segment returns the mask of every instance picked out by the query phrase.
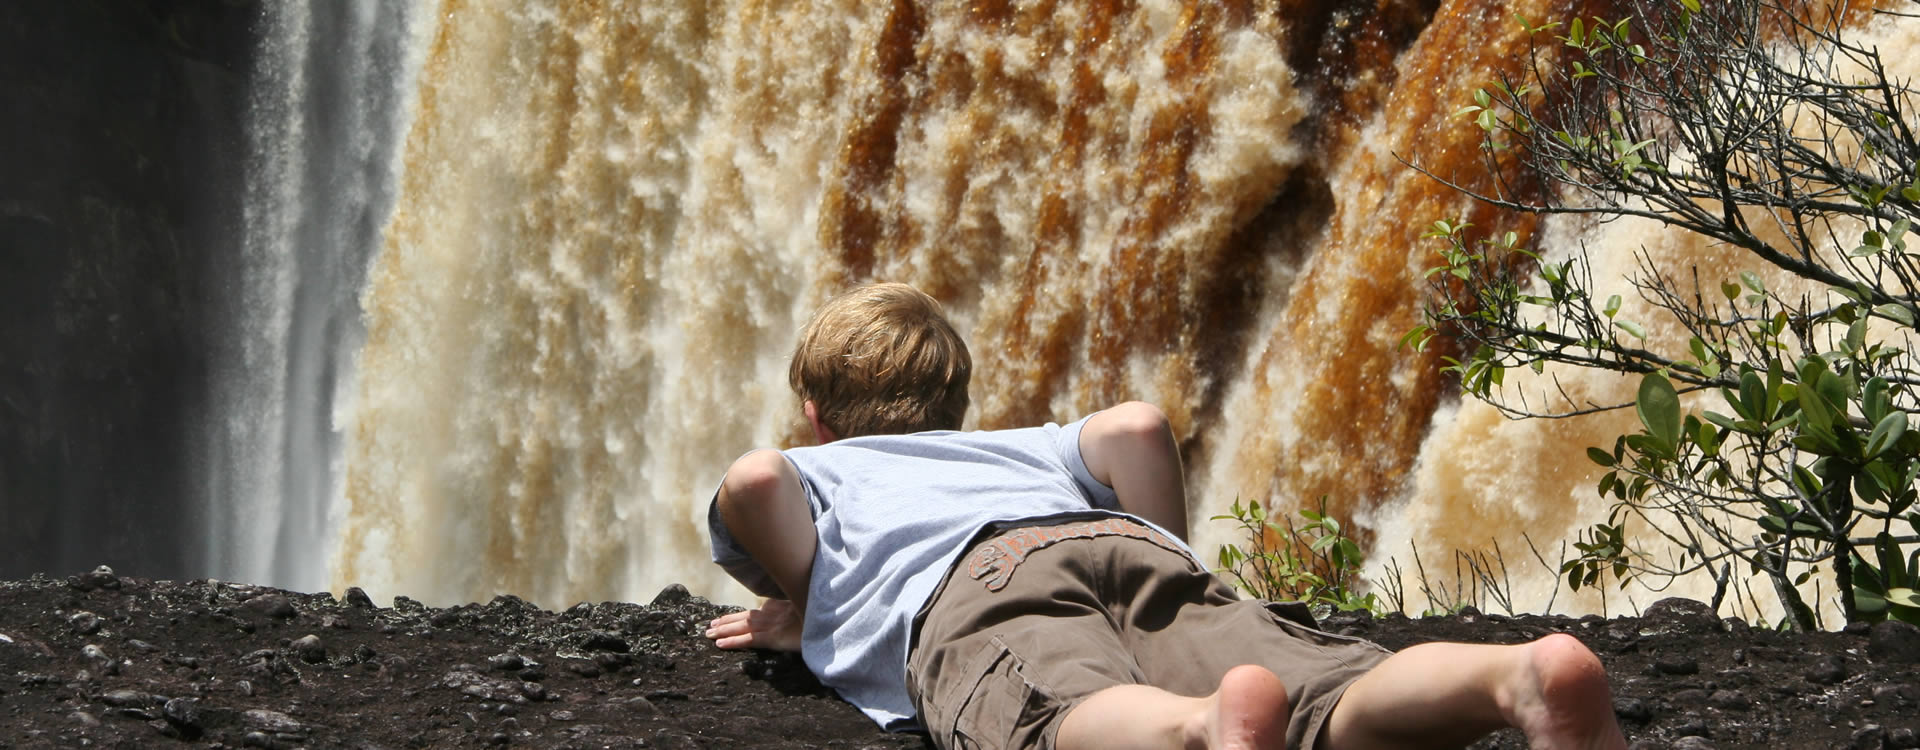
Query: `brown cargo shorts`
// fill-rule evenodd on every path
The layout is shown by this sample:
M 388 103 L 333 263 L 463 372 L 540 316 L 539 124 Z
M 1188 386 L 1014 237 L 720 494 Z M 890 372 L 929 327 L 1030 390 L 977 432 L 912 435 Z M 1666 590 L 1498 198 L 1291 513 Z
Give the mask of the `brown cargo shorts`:
M 1053 748 L 1062 718 L 1083 700 L 1106 687 L 1145 683 L 1186 697 L 1211 694 L 1227 670 L 1243 664 L 1259 664 L 1275 672 L 1286 686 L 1290 712 L 1287 747 L 1309 749 L 1347 686 L 1390 653 L 1372 643 L 1315 630 L 1303 605 L 1244 600 L 1162 534 L 1122 518 L 1003 530 L 973 544 L 919 614 L 908 665 L 908 690 L 936 746 L 943 748 Z

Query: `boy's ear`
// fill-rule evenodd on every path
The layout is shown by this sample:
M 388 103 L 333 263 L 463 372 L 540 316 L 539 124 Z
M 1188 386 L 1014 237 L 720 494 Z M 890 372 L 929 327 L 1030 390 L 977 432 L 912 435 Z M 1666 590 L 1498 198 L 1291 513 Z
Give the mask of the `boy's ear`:
M 812 400 L 805 400 L 803 404 L 803 411 L 816 440 L 816 444 L 823 445 L 839 439 L 832 429 L 823 424 L 820 420 L 817 407 Z

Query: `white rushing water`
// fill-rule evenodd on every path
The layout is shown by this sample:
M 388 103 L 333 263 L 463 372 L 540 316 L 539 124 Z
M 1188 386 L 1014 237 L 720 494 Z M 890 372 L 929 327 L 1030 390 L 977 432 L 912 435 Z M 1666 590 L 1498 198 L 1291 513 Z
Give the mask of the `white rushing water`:
M 1395 348 L 1416 317 L 1431 246 L 1414 240 L 1428 221 L 1469 209 L 1461 198 L 1403 167 L 1401 157 L 1446 170 L 1476 165 L 1476 131 L 1445 116 L 1518 51 L 1519 36 L 1479 19 L 1555 13 L 1549 2 L 1447 2 L 1404 51 L 1372 49 L 1396 31 L 1392 17 L 1345 19 L 1314 32 L 1350 38 L 1289 51 L 1313 26 L 1274 7 L 1175 2 L 946 5 L 583 0 L 472 0 L 441 5 L 365 2 L 275 8 L 259 90 L 243 287 L 208 495 L 236 499 L 212 538 L 220 574 L 302 588 L 355 586 L 444 605 L 511 592 L 550 607 L 582 600 L 645 599 L 671 581 L 727 602 L 747 596 L 705 560 L 704 506 L 723 468 L 742 451 L 803 439 L 784 373 L 794 331 L 827 294 L 868 278 L 910 281 L 942 299 L 976 352 L 973 428 L 1067 420 L 1127 398 L 1160 402 L 1186 448 L 1201 551 L 1232 537 L 1209 517 L 1238 496 L 1296 508 L 1320 497 L 1371 532 L 1379 557 L 1498 544 L 1515 563 L 1527 536 L 1551 544 L 1605 516 L 1583 448 L 1608 442 L 1631 417 L 1509 423 L 1479 404 L 1448 404 L 1436 361 Z M 1598 232 L 1556 226 L 1562 242 L 1587 241 L 1610 274 L 1624 274 L 1641 246 L 1675 263 L 1732 269 L 1739 258 L 1626 223 Z M 1545 606 L 1554 576 L 1516 568 L 1520 608 Z M 1631 392 L 1631 383 L 1572 378 L 1598 400 Z M 1556 610 L 1597 610 L 1599 602 L 1561 597 Z
M 215 510 L 208 513 L 207 558 L 213 575 L 313 591 L 328 585 L 325 561 L 332 535 L 327 511 L 338 490 L 340 434 L 334 420 L 363 333 L 357 295 L 394 200 L 399 135 L 404 129 L 423 43 L 411 37 L 415 9 L 403 3 L 345 0 L 341 2 L 265 5 L 250 117 L 240 263 L 225 273 L 232 306 L 219 317 L 230 325 L 213 371 L 220 406 L 208 429 L 202 491 Z

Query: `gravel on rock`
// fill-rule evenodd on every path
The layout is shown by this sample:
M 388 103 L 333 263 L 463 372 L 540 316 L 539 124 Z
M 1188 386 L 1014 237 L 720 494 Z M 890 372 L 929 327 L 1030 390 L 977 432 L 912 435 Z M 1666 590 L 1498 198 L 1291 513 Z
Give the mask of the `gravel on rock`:
M 818 684 L 793 655 L 720 651 L 699 635 L 706 621 L 726 611 L 674 584 L 649 603 L 580 603 L 555 613 L 510 596 L 438 609 L 402 596 L 383 608 L 357 588 L 342 598 L 215 581 L 152 581 L 101 569 L 75 576 L 0 582 L 0 747 L 202 747 L 925 748 L 924 735 L 885 733 Z M 1398 648 L 1435 640 L 1517 643 L 1555 632 L 1572 633 L 1599 654 L 1613 681 L 1615 712 L 1636 748 L 1920 748 L 1920 670 L 1915 667 L 1918 630 L 1897 625 L 1808 634 L 1784 633 L 1717 618 L 1700 603 L 1666 599 L 1636 618 L 1517 616 L 1475 612 L 1420 619 L 1345 613 L 1328 618 L 1323 628 Z M 1523 738 L 1509 730 L 1480 741 L 1475 748 L 1523 748 Z

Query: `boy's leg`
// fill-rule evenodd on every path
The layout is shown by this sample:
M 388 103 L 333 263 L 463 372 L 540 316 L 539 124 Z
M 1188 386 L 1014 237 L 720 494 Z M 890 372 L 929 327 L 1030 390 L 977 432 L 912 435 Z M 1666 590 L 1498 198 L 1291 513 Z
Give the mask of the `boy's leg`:
M 1214 750 L 1258 750 L 1284 747 L 1288 717 L 1286 690 L 1277 676 L 1262 667 L 1248 665 L 1227 672 L 1217 692 L 1203 697 L 1184 697 L 1147 685 L 1119 685 L 1093 694 L 1065 715 L 1056 738 L 1060 750 L 1128 750 L 1134 748 L 1210 748 Z
M 1534 750 L 1625 750 L 1627 745 L 1615 718 L 1605 673 L 1597 657 L 1571 635 L 1556 634 L 1522 645 L 1431 643 L 1411 647 L 1383 661 L 1350 686 L 1335 707 L 1322 737 L 1326 747 L 1342 749 L 1461 747 L 1488 732 L 1510 726 L 1522 729 Z

